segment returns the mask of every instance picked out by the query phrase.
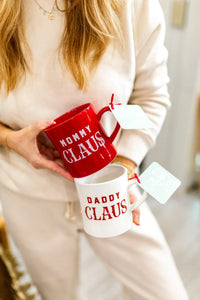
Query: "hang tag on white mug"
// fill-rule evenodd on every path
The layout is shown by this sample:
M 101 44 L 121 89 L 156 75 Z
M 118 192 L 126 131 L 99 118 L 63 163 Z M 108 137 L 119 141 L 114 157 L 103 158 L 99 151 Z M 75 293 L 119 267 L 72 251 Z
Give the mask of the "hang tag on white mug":
M 139 177 L 141 183 L 136 183 L 156 200 L 161 204 L 165 204 L 180 185 L 181 181 L 164 168 L 159 164 L 157 162 L 153 162 Z
M 153 124 L 148 118 L 142 109 L 139 105 L 123 105 L 120 104 L 116 105 L 109 105 L 111 111 L 116 119 L 120 125 L 122 129 L 138 129 L 153 128 L 154 126 Z

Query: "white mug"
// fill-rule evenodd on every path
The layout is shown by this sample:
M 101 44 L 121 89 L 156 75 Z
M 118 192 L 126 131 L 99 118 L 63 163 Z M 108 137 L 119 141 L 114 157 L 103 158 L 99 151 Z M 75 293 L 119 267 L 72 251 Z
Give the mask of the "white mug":
M 120 165 L 109 165 L 99 171 L 89 176 L 80 178 L 75 178 L 75 182 L 81 206 L 84 230 L 90 235 L 103 238 L 117 236 L 129 230 L 132 224 L 132 211 L 144 201 L 146 197 L 146 192 L 144 192 L 139 200 L 133 204 L 130 204 L 129 195 L 128 191 L 131 186 L 136 183 L 136 179 L 132 179 L 128 181 L 126 168 Z

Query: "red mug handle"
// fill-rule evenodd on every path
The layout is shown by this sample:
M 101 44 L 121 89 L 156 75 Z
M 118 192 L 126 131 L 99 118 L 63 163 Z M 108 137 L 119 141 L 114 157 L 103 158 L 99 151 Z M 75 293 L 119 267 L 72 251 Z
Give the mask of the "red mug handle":
M 113 132 L 111 135 L 112 136 L 107 136 L 101 127 L 100 128 L 102 135 L 111 143 L 112 143 L 116 136 L 120 128 L 120 123 L 119 125 L 118 121 Z M 104 113 L 108 111 L 111 111 L 109 106 L 107 106 L 103 108 L 98 112 L 97 116 L 97 120 L 100 121 L 101 118 Z

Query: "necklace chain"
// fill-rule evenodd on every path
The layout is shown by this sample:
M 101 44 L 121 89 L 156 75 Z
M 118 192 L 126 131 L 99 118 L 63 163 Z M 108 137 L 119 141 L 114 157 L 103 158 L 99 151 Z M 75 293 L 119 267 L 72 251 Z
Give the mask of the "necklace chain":
M 48 14 L 48 18 L 51 20 L 53 20 L 55 17 L 54 11 L 56 10 L 56 0 L 55 0 L 53 5 L 51 11 L 49 11 L 43 8 L 38 1 L 39 0 L 34 0 L 35 2 L 41 10 L 42 10 L 44 15 Z

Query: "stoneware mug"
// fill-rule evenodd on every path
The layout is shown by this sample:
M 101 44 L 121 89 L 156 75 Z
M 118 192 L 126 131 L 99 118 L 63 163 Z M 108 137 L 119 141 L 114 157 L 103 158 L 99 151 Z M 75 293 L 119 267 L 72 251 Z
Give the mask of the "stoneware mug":
M 119 122 L 117 123 L 111 136 L 107 136 L 100 123 L 100 120 L 105 111 L 110 111 L 110 108 L 107 106 L 100 110 L 98 114 L 96 114 L 91 103 L 86 103 L 67 112 L 54 120 L 54 124 L 51 125 L 44 130 L 59 152 L 69 171 L 72 176 L 78 178 L 87 176 L 94 173 L 108 165 L 116 157 L 117 153 L 115 148 L 112 144 L 120 128 Z
M 129 188 L 136 183 L 136 179 L 131 179 L 130 182 L 127 178 L 127 170 L 123 166 L 111 164 L 92 175 L 82 178 L 75 178 L 75 182 L 81 206 L 84 230 L 90 235 L 103 238 L 112 237 L 122 234 L 130 229 L 132 222 L 132 211 L 144 201 L 146 197 L 146 192 L 143 193 L 138 201 L 133 204 L 130 204 L 129 195 Z

